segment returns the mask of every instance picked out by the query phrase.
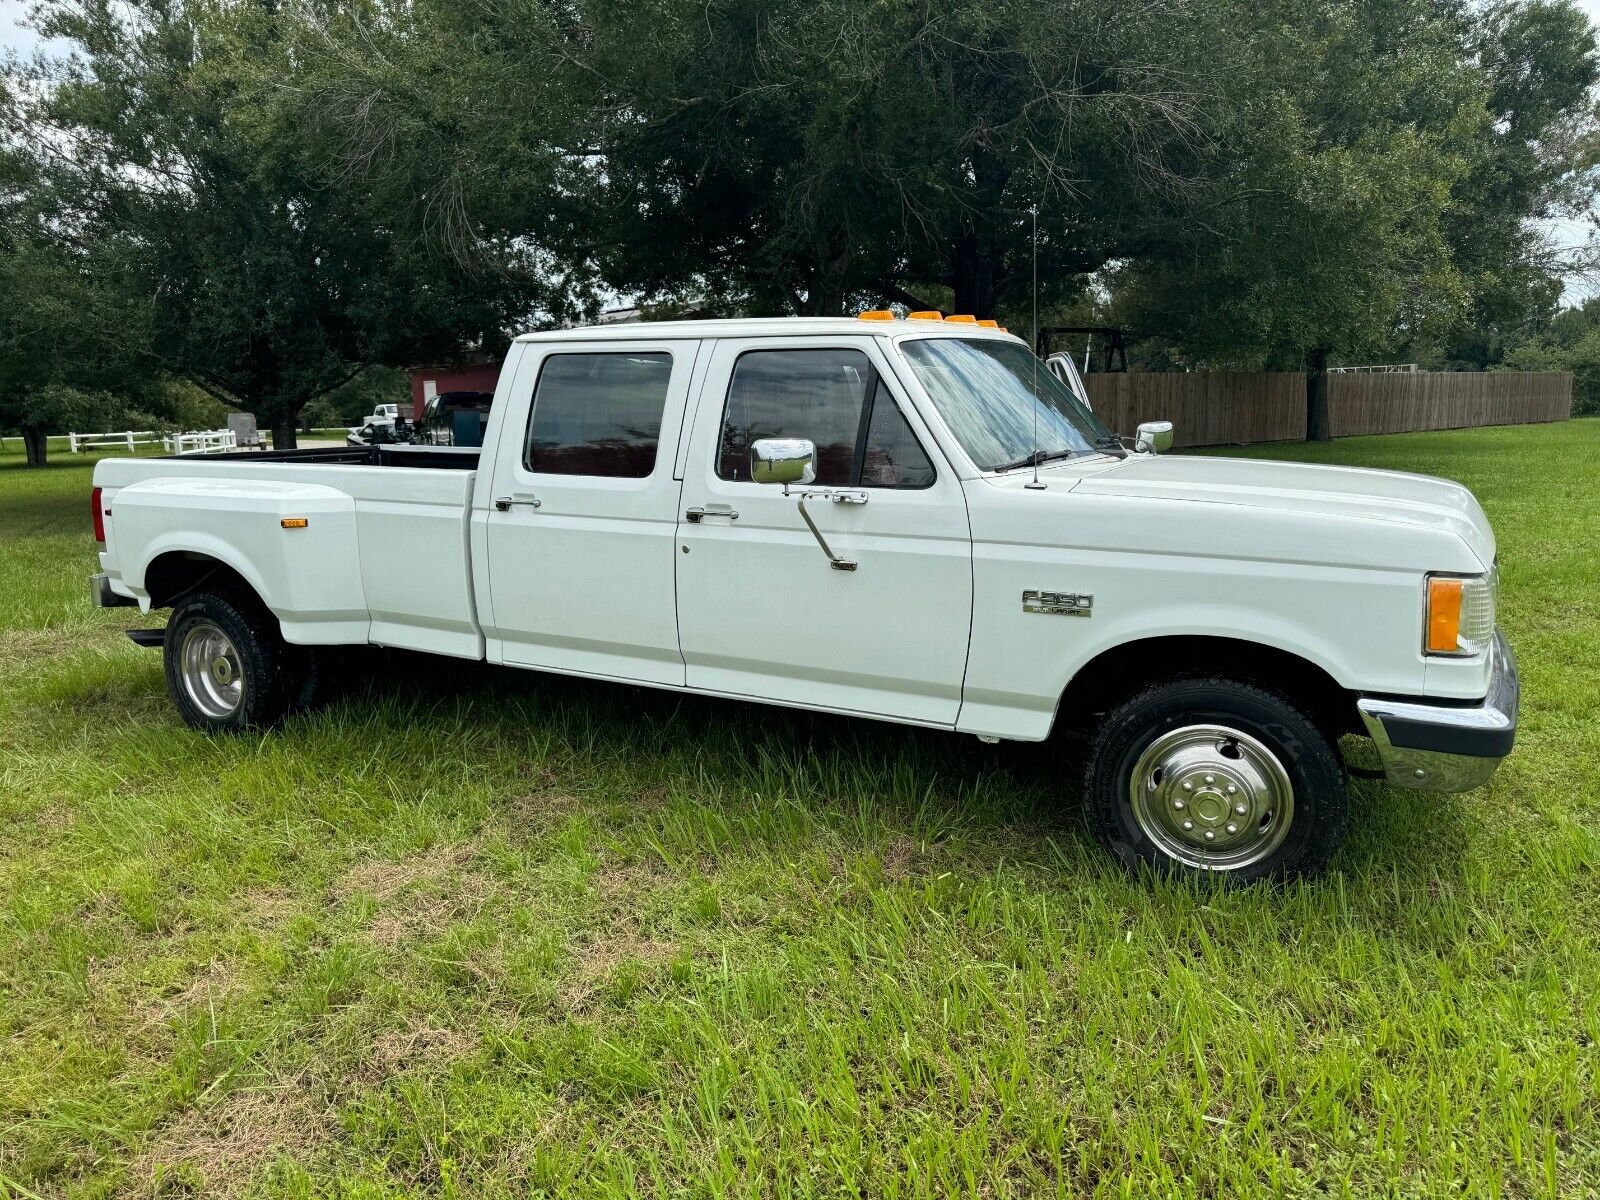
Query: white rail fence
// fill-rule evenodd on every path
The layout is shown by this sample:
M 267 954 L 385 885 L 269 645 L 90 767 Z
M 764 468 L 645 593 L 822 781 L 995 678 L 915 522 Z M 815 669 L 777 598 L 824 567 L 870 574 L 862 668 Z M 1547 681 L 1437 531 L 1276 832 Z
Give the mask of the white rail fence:
M 93 450 L 125 449 L 132 454 L 139 446 L 160 444 L 167 453 L 177 455 L 208 454 L 238 449 L 240 444 L 238 432 L 232 428 L 164 434 L 157 431 L 128 431 L 97 433 L 72 432 L 49 436 L 51 440 L 67 440 L 69 451 L 75 454 Z M 253 444 L 260 446 L 258 437 Z
M 137 445 L 153 444 L 162 439 L 161 435 L 154 431 L 125 431 L 114 433 L 69 433 L 65 435 L 69 442 L 69 448 L 72 453 L 80 453 L 89 449 L 125 446 L 131 454 Z
M 237 434 L 231 429 L 179 433 L 161 439 L 168 453 L 176 455 L 189 455 L 217 453 L 236 449 L 238 444 Z

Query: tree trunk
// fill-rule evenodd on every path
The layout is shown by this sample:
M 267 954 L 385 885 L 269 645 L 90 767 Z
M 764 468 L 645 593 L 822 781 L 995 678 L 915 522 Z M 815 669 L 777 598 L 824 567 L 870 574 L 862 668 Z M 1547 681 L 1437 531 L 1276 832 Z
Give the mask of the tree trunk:
M 28 466 L 45 466 L 47 461 L 48 443 L 47 435 L 42 428 L 23 427 L 21 432 L 25 450 L 25 461 Z
M 1307 380 L 1307 409 L 1306 440 L 1312 442 L 1331 442 L 1331 424 L 1329 408 L 1329 386 L 1327 364 L 1329 350 L 1325 347 L 1317 347 L 1310 352 Z
M 280 412 L 274 419 L 272 425 L 273 450 L 291 450 L 297 448 L 297 424 L 294 411 Z
M 993 263 L 975 233 L 967 233 L 962 235 L 952 248 L 952 311 L 957 314 L 971 315 L 984 319 L 992 317 L 993 297 Z

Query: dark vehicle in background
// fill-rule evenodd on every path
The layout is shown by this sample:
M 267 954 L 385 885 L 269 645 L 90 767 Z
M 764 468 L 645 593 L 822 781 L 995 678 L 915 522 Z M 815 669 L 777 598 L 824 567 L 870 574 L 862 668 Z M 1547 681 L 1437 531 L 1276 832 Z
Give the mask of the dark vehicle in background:
M 428 400 L 418 424 L 416 441 L 423 444 L 481 448 L 493 398 L 492 392 L 454 391 L 439 394 Z
M 352 447 L 397 444 L 406 444 L 479 448 L 483 445 L 484 433 L 493 399 L 492 392 L 458 391 L 438 394 L 428 400 L 419 419 L 411 423 L 397 414 L 387 423 L 370 420 L 362 426 L 349 431 L 346 441 Z

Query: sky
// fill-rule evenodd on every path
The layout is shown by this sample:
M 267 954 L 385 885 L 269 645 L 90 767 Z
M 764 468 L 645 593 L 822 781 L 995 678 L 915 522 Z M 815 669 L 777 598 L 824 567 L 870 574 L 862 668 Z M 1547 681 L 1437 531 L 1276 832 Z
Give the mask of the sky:
M 31 0 L 0 0 L 0 52 L 13 51 L 28 53 L 38 48 L 39 40 L 35 34 L 20 23 L 26 16 Z M 1549 230 L 1557 242 L 1563 244 L 1580 244 L 1589 233 L 1589 226 L 1582 222 L 1553 222 Z M 1569 283 L 1566 300 L 1573 302 L 1592 294 L 1593 288 L 1573 281 Z M 1588 12 L 1592 20 L 1600 25 L 1600 0 L 1577 0 L 1579 6 Z

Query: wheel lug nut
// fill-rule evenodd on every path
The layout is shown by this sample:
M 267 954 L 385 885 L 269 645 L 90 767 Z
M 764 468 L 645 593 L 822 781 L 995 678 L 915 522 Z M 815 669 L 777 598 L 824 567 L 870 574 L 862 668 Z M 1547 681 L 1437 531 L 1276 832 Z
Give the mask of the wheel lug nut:
M 1235 823 L 1229 822 L 1226 827 L 1226 831 L 1230 834 L 1236 834 L 1238 831 L 1238 827 Z
M 1193 824 L 1192 820 L 1185 820 L 1181 823 L 1184 830 L 1193 830 Z
M 1192 791 L 1193 787 L 1192 783 L 1188 781 L 1184 781 L 1181 786 L 1184 791 Z
M 1210 841 L 1215 839 L 1215 833 L 1211 830 L 1207 830 L 1204 835 L 1206 840 Z
M 1237 787 L 1233 784 L 1228 785 L 1226 790 L 1229 795 L 1237 794 Z
M 1209 785 L 1215 783 L 1215 776 L 1211 774 L 1206 774 L 1204 777 L 1204 782 Z
M 1240 815 L 1244 815 L 1247 811 L 1247 806 L 1242 802 L 1240 802 L 1235 805 L 1235 812 Z
M 1175 798 L 1173 801 L 1173 807 L 1177 810 L 1183 810 L 1185 807 L 1185 802 L 1180 798 Z

